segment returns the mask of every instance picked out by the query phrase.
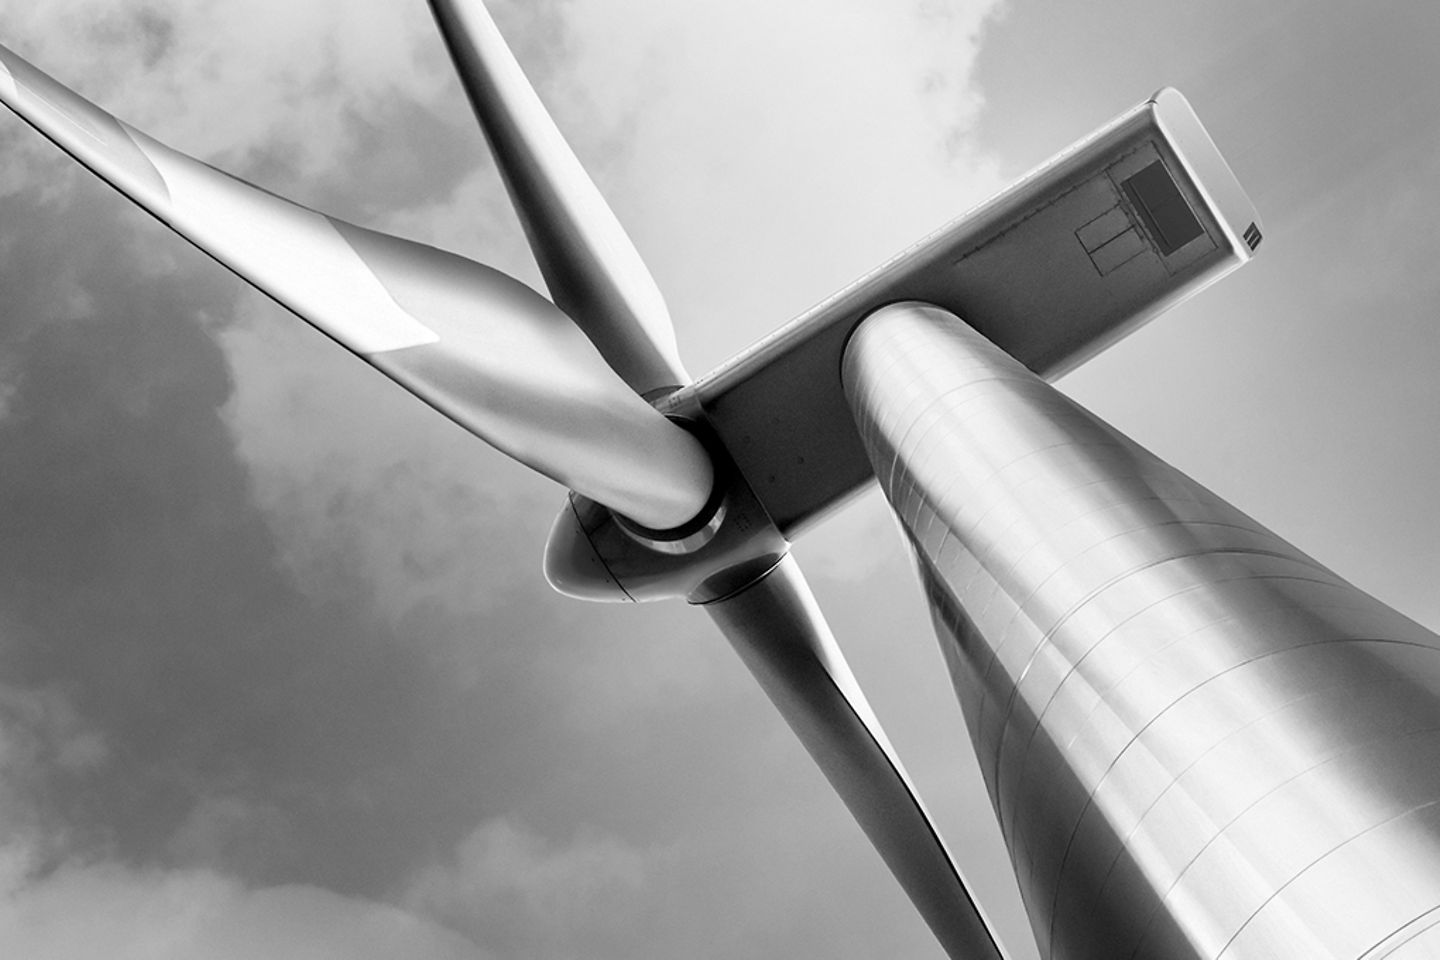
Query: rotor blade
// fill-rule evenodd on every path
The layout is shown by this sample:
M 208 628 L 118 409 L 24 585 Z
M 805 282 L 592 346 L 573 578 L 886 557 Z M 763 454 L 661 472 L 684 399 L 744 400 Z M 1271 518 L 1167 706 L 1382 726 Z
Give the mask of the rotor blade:
M 273 298 L 358 354 L 454 421 L 525 464 L 650 527 L 668 529 L 691 519 L 705 504 L 712 482 L 710 461 L 697 440 L 642 401 L 620 380 L 560 309 L 515 279 L 450 253 L 343 223 L 263 191 L 161 144 L 104 112 L 0 46 L 0 99 L 45 136 L 142 207 Z
M 704 606 L 840 796 L 952 960 L 1003 960 L 1003 954 L 986 920 L 931 821 L 843 657 L 795 561 L 788 555 L 768 574 L 737 593 Z
M 470 101 L 495 158 L 552 298 L 587 334 L 614 369 L 639 393 L 690 382 L 679 358 L 668 310 L 652 277 L 628 236 L 564 139 L 516 61 L 481 0 L 430 0 L 432 10 Z

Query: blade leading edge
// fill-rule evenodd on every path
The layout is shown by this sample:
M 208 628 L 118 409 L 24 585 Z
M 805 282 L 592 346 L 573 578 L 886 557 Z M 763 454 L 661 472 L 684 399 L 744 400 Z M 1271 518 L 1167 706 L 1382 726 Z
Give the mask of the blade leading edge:
M 704 605 L 854 816 L 952 960 L 1004 960 L 1004 954 L 915 791 L 843 657 L 795 560 L 788 555 L 768 574 L 730 597 Z
M 697 441 L 636 396 L 560 309 L 515 279 L 457 255 L 344 223 L 266 192 L 168 147 L 99 109 L 8 50 L 0 46 L 0 100 L 83 165 L 237 274 L 354 352 L 468 430 L 530 467 L 646 525 L 662 530 L 688 522 L 704 506 L 714 481 L 708 456 Z
M 552 298 L 588 335 L 612 367 L 640 395 L 690 381 L 679 358 L 669 313 L 660 291 L 627 234 L 553 122 L 480 0 L 430 0 L 431 8 L 480 125 L 489 144 Z

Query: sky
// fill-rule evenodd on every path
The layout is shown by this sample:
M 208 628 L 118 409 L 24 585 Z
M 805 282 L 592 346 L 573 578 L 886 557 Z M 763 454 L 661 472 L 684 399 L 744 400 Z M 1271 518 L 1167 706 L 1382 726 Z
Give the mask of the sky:
M 169 234 L 11 117 L 0 117 L 0 955 L 33 958 L 433 958 L 475 960 L 774 956 L 938 960 L 940 952 L 848 815 L 705 616 L 680 604 L 594 606 L 553 595 L 539 573 L 541 546 L 564 492 L 461 432 Z M 1440 18 L 1414 2 L 1110 0 L 1092 5 L 1024 0 L 549 0 L 492 3 L 496 19 L 665 290 L 688 367 L 699 374 L 1165 84 L 1186 93 L 1260 210 L 1266 237 L 1256 261 L 1062 379 L 1060 388 L 1333 568 L 1433 629 L 1440 625 L 1439 271 L 1440 105 L 1430 93 Z M 0 0 L 0 41 L 151 135 L 292 198 L 349 220 L 447 247 L 540 284 L 424 3 L 321 0 Z M 882 500 L 873 490 L 795 547 L 870 700 L 1016 959 L 1035 956 L 908 558 Z

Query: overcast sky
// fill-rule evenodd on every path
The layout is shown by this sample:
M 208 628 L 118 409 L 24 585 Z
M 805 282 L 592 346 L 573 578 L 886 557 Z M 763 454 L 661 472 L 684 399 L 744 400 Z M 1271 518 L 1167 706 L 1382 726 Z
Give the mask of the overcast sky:
M 0 956 L 63 960 L 314 958 L 940 958 L 938 949 L 844 810 L 706 618 L 682 605 L 590 607 L 550 593 L 539 573 L 540 549 L 563 492 L 473 440 L 166 232 L 7 115 L 0 132 Z M 691 372 L 705 370 L 1166 83 L 1187 94 L 1259 208 L 1267 231 L 1257 261 L 1067 377 L 1063 389 L 1357 583 L 1433 628 L 1439 625 L 1440 313 L 1440 104 L 1432 94 L 1440 18 L 1422 2 L 1138 0 L 1083 4 L 1030 0 L 494 0 L 495 16 L 665 289 Z M 159 139 L 326 212 L 457 250 L 539 283 L 422 0 L 0 0 L 0 41 Z M 796 551 L 892 738 L 1019 959 L 1034 956 L 906 553 L 874 492 L 801 542 Z

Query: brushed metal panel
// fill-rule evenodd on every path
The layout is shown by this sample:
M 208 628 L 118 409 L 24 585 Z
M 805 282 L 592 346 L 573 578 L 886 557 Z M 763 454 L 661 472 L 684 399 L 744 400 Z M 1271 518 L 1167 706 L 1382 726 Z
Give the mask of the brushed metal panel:
M 1362 592 L 1058 393 L 953 315 L 932 305 L 908 303 L 880 309 L 857 328 L 845 356 L 844 383 L 866 451 L 915 548 L 937 632 L 1043 955 L 1056 958 L 1361 957 L 1422 950 L 1426 917 L 1440 902 L 1440 639 Z
M 1440 908 L 1432 908 L 1418 916 L 1405 926 L 1365 953 L 1361 960 L 1433 960 L 1440 955 Z

